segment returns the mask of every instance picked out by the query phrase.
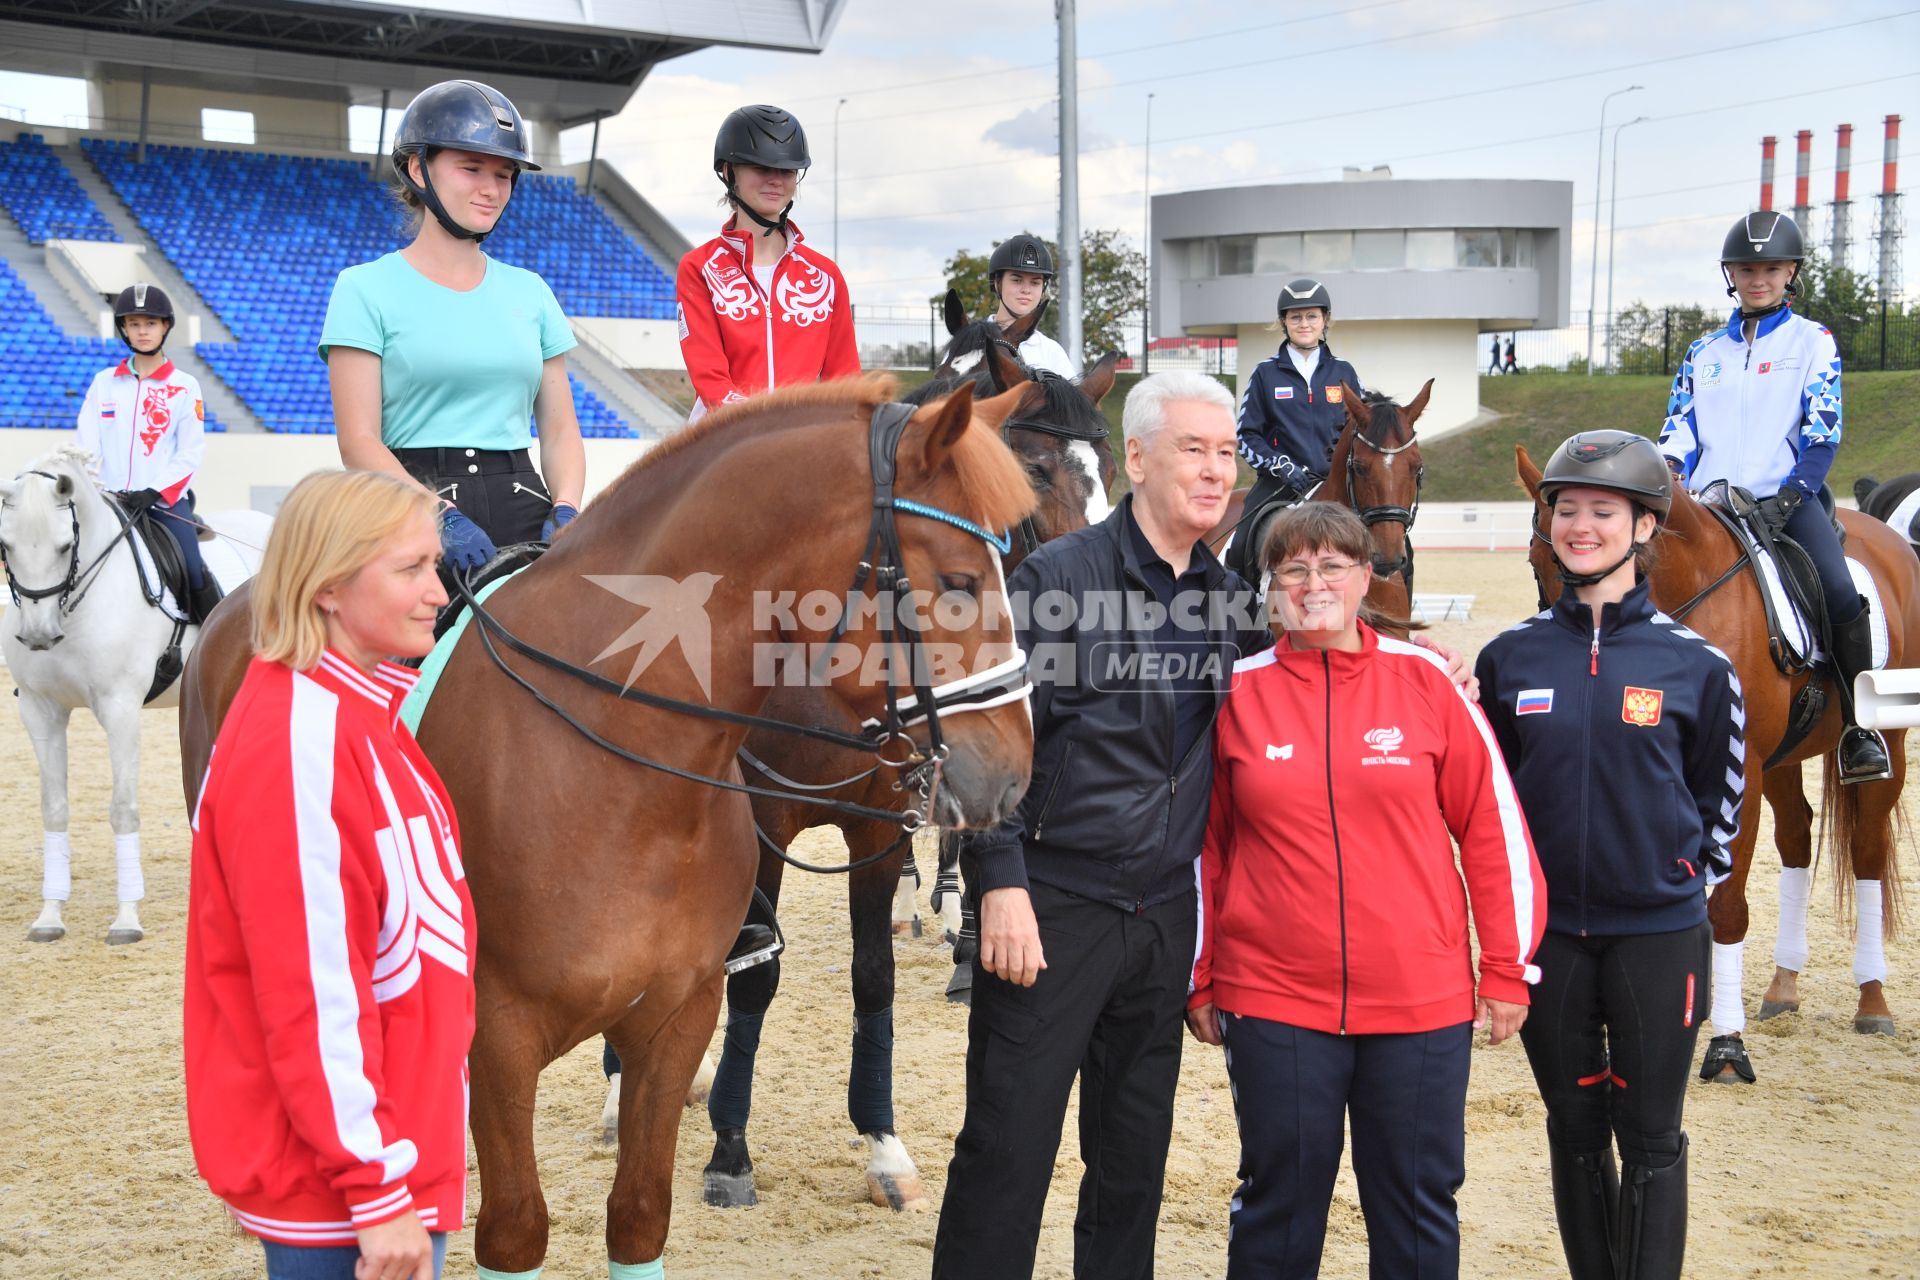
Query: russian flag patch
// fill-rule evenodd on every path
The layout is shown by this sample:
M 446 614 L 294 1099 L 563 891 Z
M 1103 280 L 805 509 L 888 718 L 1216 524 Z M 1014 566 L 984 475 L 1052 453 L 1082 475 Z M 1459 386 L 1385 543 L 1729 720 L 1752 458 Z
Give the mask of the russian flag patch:
M 100 416 L 104 419 L 112 419 L 116 417 L 116 411 L 115 406 L 109 403 L 102 406 L 100 412 Z
M 1293 398 L 1294 394 L 1294 389 L 1290 387 L 1278 387 L 1274 389 L 1274 398 L 1277 400 L 1289 400 Z
M 1554 694 L 1554 689 L 1528 689 L 1519 691 L 1516 701 L 1515 715 L 1520 715 L 1549 713 L 1552 709 Z

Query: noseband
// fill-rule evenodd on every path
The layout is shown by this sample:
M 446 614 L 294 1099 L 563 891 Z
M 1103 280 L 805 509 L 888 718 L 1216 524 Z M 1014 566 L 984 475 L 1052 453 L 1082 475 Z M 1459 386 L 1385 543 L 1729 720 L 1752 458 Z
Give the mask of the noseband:
M 122 529 L 83 570 L 80 564 L 80 544 L 77 502 L 70 498 L 64 505 L 69 514 L 72 534 L 66 576 L 52 587 L 30 588 L 22 586 L 14 576 L 11 557 L 5 558 L 5 574 L 13 603 L 17 606 L 23 601 L 37 601 L 58 596 L 58 609 L 62 615 L 70 615 L 84 598 L 108 558 L 123 538 L 130 540 L 132 527 L 125 513 L 116 502 L 109 500 L 108 505 L 120 519 Z M 47 479 L 57 485 L 63 477 L 37 469 L 21 473 Z M 147 602 L 158 605 L 157 597 Z
M 1357 512 L 1370 532 L 1375 525 L 1386 523 L 1399 523 L 1403 531 L 1403 548 L 1399 557 L 1389 561 L 1376 554 L 1371 558 L 1375 577 L 1388 577 L 1397 573 L 1404 574 L 1411 569 L 1411 550 L 1406 538 L 1414 525 L 1419 507 L 1419 494 L 1424 481 L 1424 464 L 1414 468 L 1415 495 L 1411 506 L 1383 505 L 1362 506 L 1357 499 L 1353 469 L 1349 464 L 1347 471 L 1347 504 Z M 1417 444 L 1417 436 L 1410 431 L 1408 440 L 1397 446 L 1383 446 L 1368 439 L 1364 430 L 1355 431 L 1355 442 L 1390 460 Z

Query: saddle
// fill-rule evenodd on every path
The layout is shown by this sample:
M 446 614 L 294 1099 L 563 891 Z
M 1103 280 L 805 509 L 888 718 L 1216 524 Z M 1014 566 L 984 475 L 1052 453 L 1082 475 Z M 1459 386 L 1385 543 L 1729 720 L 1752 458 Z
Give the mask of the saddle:
M 530 542 L 499 548 L 494 558 L 468 579 L 468 587 L 477 596 L 489 585 L 533 563 L 548 549 L 548 543 Z M 449 603 L 441 609 L 436 619 L 433 634 L 436 644 L 455 626 L 466 609 L 465 599 L 448 584 Z M 424 658 L 399 659 L 402 665 L 418 668 Z M 451 571 L 442 568 L 443 582 Z
M 151 704 L 171 687 L 185 668 L 180 646 L 189 620 L 187 602 L 191 599 L 189 577 L 180 549 L 152 507 L 129 513 L 116 501 L 110 504 L 126 526 L 144 599 L 174 624 L 169 643 L 156 660 L 155 672 L 142 704 Z

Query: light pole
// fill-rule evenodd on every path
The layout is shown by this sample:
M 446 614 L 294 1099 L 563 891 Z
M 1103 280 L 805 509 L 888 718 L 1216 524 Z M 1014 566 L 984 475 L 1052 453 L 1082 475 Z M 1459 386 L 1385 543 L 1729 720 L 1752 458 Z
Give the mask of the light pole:
M 1611 172 L 1609 180 L 1610 187 L 1608 248 L 1609 278 L 1607 297 L 1609 321 L 1606 344 L 1606 357 L 1610 372 L 1612 368 L 1613 344 L 1613 296 L 1615 229 L 1615 212 L 1617 208 L 1617 175 L 1618 147 L 1620 135 L 1625 129 L 1646 121 L 1649 117 L 1641 116 L 1616 127 L 1613 135 Z
M 833 258 L 837 264 L 839 260 L 838 227 L 840 173 L 838 163 L 839 110 L 846 105 L 847 99 L 841 98 L 836 105 L 833 118 L 834 169 L 833 190 Z
M 1599 131 L 1596 148 L 1596 175 L 1593 250 L 1590 272 L 1589 316 L 1587 329 L 1586 372 L 1591 377 L 1593 370 L 1594 326 L 1594 311 L 1597 300 L 1597 272 L 1598 250 L 1597 220 L 1601 178 L 1605 147 L 1605 119 L 1607 105 L 1613 97 L 1640 90 L 1643 86 L 1633 85 L 1606 95 L 1602 101 Z
M 1149 363 L 1152 283 L 1151 274 L 1152 257 L 1150 195 L 1151 153 L 1151 125 L 1152 105 L 1155 95 L 1151 92 L 1146 95 L 1145 157 L 1143 164 L 1143 254 L 1144 264 L 1141 369 L 1143 377 L 1150 372 Z

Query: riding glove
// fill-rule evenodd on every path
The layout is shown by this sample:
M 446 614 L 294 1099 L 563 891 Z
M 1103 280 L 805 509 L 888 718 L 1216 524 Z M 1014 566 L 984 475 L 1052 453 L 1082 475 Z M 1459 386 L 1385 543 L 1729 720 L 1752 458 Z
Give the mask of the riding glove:
M 548 516 L 543 524 L 541 536 L 543 542 L 551 543 L 561 529 L 571 522 L 579 513 L 576 507 L 569 503 L 555 502 Z
M 497 553 L 497 548 L 485 532 L 456 507 L 449 505 L 443 512 L 441 518 L 441 537 L 445 561 L 454 571 L 467 572 L 479 569 L 492 560 Z
M 1762 500 L 1756 505 L 1755 514 L 1771 536 L 1776 538 L 1782 535 L 1788 522 L 1805 499 L 1805 492 L 1796 485 L 1784 485 L 1773 497 Z
M 122 496 L 122 505 L 129 515 L 145 511 L 157 505 L 164 505 L 163 497 L 158 491 L 149 488 L 126 492 Z

